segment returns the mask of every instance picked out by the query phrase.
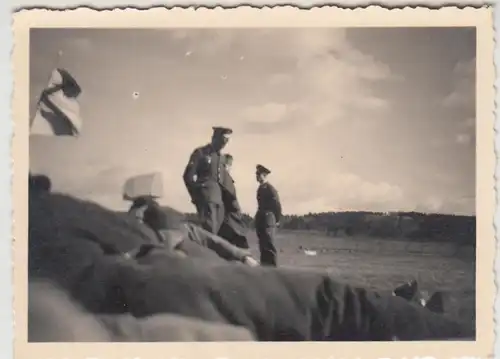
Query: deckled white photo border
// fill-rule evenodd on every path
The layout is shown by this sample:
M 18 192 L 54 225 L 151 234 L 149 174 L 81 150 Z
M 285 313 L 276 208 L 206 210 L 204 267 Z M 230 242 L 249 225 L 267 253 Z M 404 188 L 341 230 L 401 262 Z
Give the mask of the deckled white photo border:
M 12 180 L 13 234 L 15 239 L 13 248 L 15 331 L 15 358 L 26 358 L 153 358 L 158 359 L 215 358 L 285 358 L 289 359 L 342 358 L 409 358 L 420 357 L 453 358 L 472 356 L 484 358 L 491 355 L 494 341 L 493 306 L 496 293 L 493 270 L 495 247 L 493 220 L 495 211 L 494 182 L 495 157 L 494 146 L 494 85 L 495 74 L 493 58 L 494 41 L 492 8 L 463 8 L 450 7 L 433 10 L 425 8 L 386 9 L 374 6 L 363 9 L 345 10 L 333 7 L 326 7 L 303 10 L 288 6 L 262 9 L 243 7 L 232 9 L 163 9 L 137 10 L 133 9 L 98 11 L 85 8 L 69 11 L 22 10 L 14 15 L 12 64 L 14 77 L 14 95 L 12 101 L 12 117 L 14 121 L 14 135 L 12 143 L 13 176 Z M 202 27 L 312 27 L 342 27 L 475 26 L 477 30 L 477 101 L 476 177 L 477 253 L 477 340 L 473 342 L 459 342 L 319 343 L 308 342 L 294 343 L 177 343 L 131 344 L 127 343 L 99 344 L 77 344 L 73 343 L 47 344 L 27 343 L 27 200 L 28 194 L 26 181 L 29 165 L 28 139 L 29 97 L 29 30 L 33 27 L 111 27 L 115 28 Z

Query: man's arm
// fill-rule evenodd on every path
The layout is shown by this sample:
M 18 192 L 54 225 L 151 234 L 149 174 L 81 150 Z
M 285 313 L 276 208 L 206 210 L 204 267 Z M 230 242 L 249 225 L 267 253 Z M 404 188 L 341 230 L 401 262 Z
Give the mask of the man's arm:
M 232 202 L 232 206 L 234 210 L 234 212 L 238 212 L 236 213 L 241 214 L 241 208 L 237 199 L 236 199 Z
M 274 206 L 275 210 L 274 212 L 276 219 L 277 222 L 279 222 L 282 216 L 282 207 L 278 192 L 277 191 L 272 185 L 269 185 L 269 188 L 270 196 L 272 199 Z
M 232 206 L 234 211 L 240 213 L 241 213 L 241 208 L 238 201 L 236 193 L 236 189 L 234 180 L 230 174 L 229 175 L 229 180 L 231 181 L 233 190 L 233 197 Z
M 217 253 L 221 257 L 228 260 L 235 260 L 243 262 L 245 261 L 245 258 L 251 256 L 250 250 L 243 249 L 235 246 L 224 239 L 207 231 L 200 227 L 190 226 L 189 231 L 189 239 L 195 242 L 200 245 L 210 249 Z
M 210 249 L 214 251 L 220 256 L 229 260 L 235 260 L 239 261 L 244 262 L 245 258 L 251 256 L 250 251 L 235 246 L 224 239 L 210 233 L 206 238 L 206 246 Z
M 185 168 L 183 175 L 183 180 L 193 202 L 195 201 L 197 196 L 195 192 L 197 171 L 199 162 L 200 161 L 201 153 L 200 149 L 196 149 L 191 155 L 188 163 Z
M 234 184 L 234 180 L 230 174 L 228 173 L 226 169 L 223 169 L 223 179 L 222 183 L 223 199 L 226 211 L 235 213 L 239 213 L 241 210 L 236 194 L 236 189 Z

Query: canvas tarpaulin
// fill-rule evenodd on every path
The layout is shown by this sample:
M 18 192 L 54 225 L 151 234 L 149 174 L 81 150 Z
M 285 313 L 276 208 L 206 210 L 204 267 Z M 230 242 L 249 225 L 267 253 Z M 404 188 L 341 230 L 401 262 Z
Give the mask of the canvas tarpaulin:
M 132 201 L 140 197 L 152 197 L 157 198 L 163 196 L 163 181 L 161 173 L 155 172 L 156 173 L 151 173 L 134 176 L 127 179 L 124 185 L 123 192 L 123 198 L 126 200 L 130 200 Z

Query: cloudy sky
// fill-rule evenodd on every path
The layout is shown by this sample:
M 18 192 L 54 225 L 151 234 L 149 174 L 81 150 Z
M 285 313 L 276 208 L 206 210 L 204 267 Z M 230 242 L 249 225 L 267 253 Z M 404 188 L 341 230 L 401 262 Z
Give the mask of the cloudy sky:
M 54 67 L 60 66 L 70 71 L 82 86 L 81 106 L 84 125 L 81 138 L 45 138 L 33 136 L 30 141 L 31 170 L 51 175 L 55 189 L 93 200 L 111 208 L 124 209 L 129 205 L 121 199 L 122 185 L 129 176 L 162 170 L 166 192 L 163 202 L 183 211 L 194 211 L 182 181 L 182 173 L 192 149 L 209 142 L 212 125 L 230 126 L 235 132 L 227 149 L 234 157 L 233 173 L 243 211 L 253 214 L 256 208 L 254 170 L 258 162 L 273 170 L 270 180 L 280 192 L 285 214 L 338 210 L 408 210 L 460 214 L 475 214 L 475 28 L 352 28 L 347 29 L 209 29 L 141 30 L 47 29 L 32 31 L 30 76 L 31 114 L 35 111 L 36 101 Z

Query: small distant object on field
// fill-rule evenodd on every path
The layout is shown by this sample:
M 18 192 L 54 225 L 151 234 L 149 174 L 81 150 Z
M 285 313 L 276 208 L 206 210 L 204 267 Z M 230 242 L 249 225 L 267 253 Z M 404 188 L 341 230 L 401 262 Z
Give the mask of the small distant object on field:
M 304 249 L 304 254 L 308 255 L 309 256 L 315 256 L 317 255 L 317 251 L 313 250 Z

